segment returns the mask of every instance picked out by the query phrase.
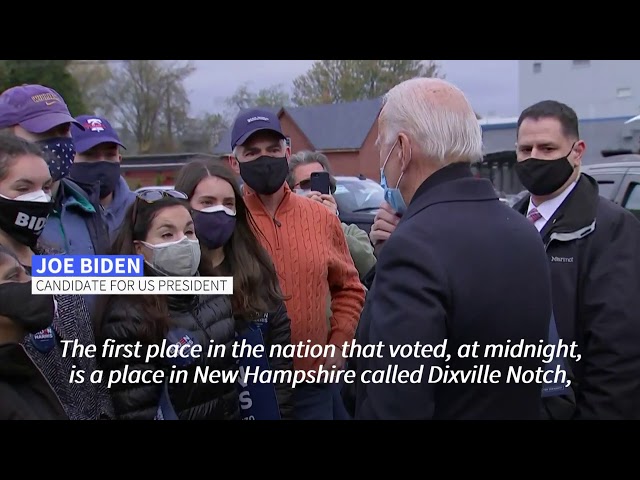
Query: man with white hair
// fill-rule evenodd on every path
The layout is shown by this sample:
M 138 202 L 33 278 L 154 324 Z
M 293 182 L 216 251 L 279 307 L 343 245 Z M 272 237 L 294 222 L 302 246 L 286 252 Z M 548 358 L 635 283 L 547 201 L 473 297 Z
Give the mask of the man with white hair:
M 538 419 L 542 384 L 506 382 L 509 368 L 533 371 L 543 366 L 540 358 L 485 358 L 485 347 L 520 342 L 537 345 L 548 339 L 551 299 L 548 262 L 540 238 L 530 223 L 499 200 L 489 180 L 473 178 L 469 164 L 482 158 L 481 129 L 471 106 L 461 91 L 442 79 L 416 78 L 399 84 L 386 94 L 378 122 L 381 175 L 387 201 L 402 217 L 378 258 L 377 273 L 362 315 L 356 338 L 361 345 L 382 343 L 385 347 L 378 358 L 358 358 L 355 365 L 358 381 L 353 405 L 356 419 Z M 412 345 L 412 354 L 391 354 L 392 348 Z M 442 358 L 439 351 L 415 346 L 435 346 L 446 344 L 446 356 Z M 370 371 L 385 371 L 384 383 L 375 380 Z M 461 375 L 474 375 L 476 380 L 460 381 Z

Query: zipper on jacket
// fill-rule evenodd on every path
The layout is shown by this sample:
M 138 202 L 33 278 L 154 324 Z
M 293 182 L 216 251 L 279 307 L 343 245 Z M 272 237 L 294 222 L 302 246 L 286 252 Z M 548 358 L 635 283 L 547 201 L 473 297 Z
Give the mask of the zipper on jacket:
M 23 350 L 26 355 L 39 372 L 42 377 L 45 381 L 53 393 L 59 405 L 64 413 L 69 417 L 68 413 L 56 391 L 53 387 L 44 373 L 37 364 L 37 363 L 29 354 L 22 344 L 19 345 Z
M 279 228 L 281 228 L 281 223 L 275 217 L 272 217 L 272 218 L 274 226 L 274 232 L 276 243 L 276 248 L 278 251 L 281 247 L 280 243 L 280 239 Z
M 273 215 L 270 215 L 273 222 L 274 228 L 274 234 L 276 242 L 276 248 L 278 251 L 281 247 L 280 235 L 279 230 L 282 226 L 281 222 L 276 218 L 276 216 L 286 197 L 283 197 L 277 207 Z

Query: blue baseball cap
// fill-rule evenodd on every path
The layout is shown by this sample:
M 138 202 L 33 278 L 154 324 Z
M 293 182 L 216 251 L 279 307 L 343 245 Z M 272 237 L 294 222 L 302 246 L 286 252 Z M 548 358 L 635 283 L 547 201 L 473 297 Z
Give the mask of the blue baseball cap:
M 75 147 L 77 153 L 81 154 L 102 143 L 114 143 L 126 149 L 126 147 L 122 144 L 116 131 L 105 118 L 93 115 L 82 115 L 75 118 L 82 129 L 75 125 L 77 124 L 72 124 L 71 132 Z
M 234 122 L 232 130 L 231 141 L 231 150 L 235 149 L 236 146 L 241 145 L 252 135 L 258 131 L 267 130 L 273 131 L 283 138 L 286 138 L 282 131 L 280 123 L 276 113 L 261 109 L 250 109 L 239 113 Z
M 0 128 L 6 128 L 19 125 L 31 133 L 42 133 L 60 125 L 67 123 L 80 125 L 71 115 L 67 106 L 63 99 L 54 89 L 40 85 L 25 84 L 7 89 L 0 96 Z

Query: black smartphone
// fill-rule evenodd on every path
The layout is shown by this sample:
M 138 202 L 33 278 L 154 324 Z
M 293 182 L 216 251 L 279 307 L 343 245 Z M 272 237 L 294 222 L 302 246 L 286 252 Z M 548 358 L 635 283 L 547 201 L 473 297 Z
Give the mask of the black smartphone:
M 322 172 L 313 172 L 310 177 L 310 187 L 312 191 L 318 192 L 322 194 L 330 194 L 330 177 L 328 172 Z

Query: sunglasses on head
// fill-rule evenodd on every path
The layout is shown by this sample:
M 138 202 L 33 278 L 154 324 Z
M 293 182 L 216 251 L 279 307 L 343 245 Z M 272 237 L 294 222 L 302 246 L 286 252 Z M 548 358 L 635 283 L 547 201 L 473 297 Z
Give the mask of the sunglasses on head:
M 134 204 L 132 220 L 133 225 L 135 225 L 138 211 L 138 200 L 151 204 L 164 198 L 173 198 L 183 200 L 188 200 L 188 196 L 184 193 L 176 190 L 146 190 L 136 194 L 136 201 Z
M 142 200 L 148 203 L 152 203 L 167 197 L 188 200 L 188 196 L 184 193 L 176 190 L 146 190 L 136 194 L 138 199 Z

